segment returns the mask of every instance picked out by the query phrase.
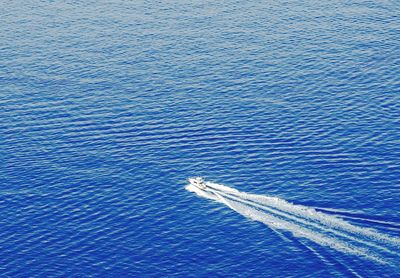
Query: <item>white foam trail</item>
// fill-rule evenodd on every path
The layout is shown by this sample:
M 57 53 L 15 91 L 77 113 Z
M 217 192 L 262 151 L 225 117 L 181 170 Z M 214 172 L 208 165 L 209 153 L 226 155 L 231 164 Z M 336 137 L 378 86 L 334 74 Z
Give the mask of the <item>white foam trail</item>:
M 315 242 L 319 244 L 324 246 L 328 246 L 342 252 L 346 253 L 365 257 L 383 264 L 384 262 L 381 258 L 374 255 L 369 254 L 367 249 L 361 248 L 356 248 L 350 245 L 343 241 L 330 237 L 318 232 L 303 227 L 295 224 L 289 221 L 283 220 L 274 216 L 260 211 L 250 206 L 245 205 L 239 202 L 233 201 L 227 199 L 222 197 L 227 205 L 234 210 L 243 215 L 252 219 L 263 223 L 274 228 L 289 231 L 294 235 L 298 237 L 303 237 Z
M 325 212 L 329 214 L 330 213 L 339 215 L 341 218 L 354 220 L 358 220 L 361 222 L 373 223 L 374 224 L 380 225 L 384 228 L 395 230 L 400 230 L 400 224 L 395 222 L 373 219 L 363 216 L 355 215 L 351 212 L 350 212 L 343 210 L 339 210 L 328 208 L 316 207 L 313 209 L 315 209 L 324 213 Z
M 372 229 L 368 228 L 359 227 L 351 224 L 343 220 L 332 215 L 316 211 L 314 208 L 312 208 L 300 205 L 295 205 L 284 200 L 279 198 L 238 192 L 237 196 L 247 200 L 255 201 L 257 203 L 275 208 L 285 212 L 288 212 L 294 215 L 323 224 L 323 225 L 331 227 L 345 231 L 360 236 L 371 238 L 377 241 L 392 244 L 396 246 L 400 246 L 400 239 L 391 237 L 380 233 Z
M 235 193 L 239 194 L 240 192 L 236 189 L 223 185 L 215 183 L 210 182 L 206 182 L 206 184 L 207 186 L 224 192 L 231 193 Z
M 388 249 L 387 248 L 375 243 L 374 241 L 367 241 L 357 237 L 352 234 L 348 234 L 348 231 L 343 231 L 341 230 L 325 224 L 321 225 L 321 223 L 315 222 L 315 219 L 310 218 L 306 219 L 302 218 L 297 215 L 291 214 L 283 210 L 275 209 L 271 208 L 267 206 L 260 205 L 259 203 L 252 203 L 246 200 L 242 200 L 236 197 L 220 192 L 215 194 L 221 194 L 224 196 L 240 202 L 245 203 L 273 214 L 279 217 L 282 217 L 295 223 L 304 225 L 305 226 L 316 231 L 321 231 L 325 234 L 330 235 L 337 237 L 342 237 L 346 239 L 354 241 L 354 243 L 363 244 L 367 246 L 376 248 L 397 256 L 397 253 Z
M 279 229 L 291 232 L 294 236 L 305 238 L 323 246 L 328 246 L 334 249 L 345 253 L 364 257 L 383 264 L 395 265 L 400 263 L 400 239 L 388 236 L 380 233 L 375 230 L 356 226 L 332 215 L 317 211 L 313 208 L 300 205 L 295 205 L 279 198 L 245 193 L 223 185 L 207 182 L 207 188 L 203 190 L 191 185 L 186 188 L 194 192 L 200 196 L 218 201 L 226 205 L 241 214 L 254 220 L 264 223 L 274 230 Z
M 219 201 L 221 201 L 220 200 L 217 195 L 208 192 L 200 189 L 197 187 L 192 185 L 188 185 L 184 188 L 187 190 L 191 192 L 193 192 L 197 194 L 198 196 L 214 200 Z

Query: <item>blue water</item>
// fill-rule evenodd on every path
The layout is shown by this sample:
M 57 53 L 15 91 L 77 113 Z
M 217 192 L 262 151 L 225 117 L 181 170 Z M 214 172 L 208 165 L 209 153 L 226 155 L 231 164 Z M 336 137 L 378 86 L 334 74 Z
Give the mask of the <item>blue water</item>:
M 280 231 L 244 216 L 223 204 L 197 196 L 184 188 L 188 177 L 198 175 L 244 192 L 276 197 L 344 219 L 350 223 L 395 238 L 400 236 L 400 25 L 398 5 L 395 1 L 233 1 L 2 1 L 0 14 L 0 277 L 368 277 L 393 277 L 400 275 L 400 260 L 396 257 L 386 264 L 324 246 L 284 230 Z

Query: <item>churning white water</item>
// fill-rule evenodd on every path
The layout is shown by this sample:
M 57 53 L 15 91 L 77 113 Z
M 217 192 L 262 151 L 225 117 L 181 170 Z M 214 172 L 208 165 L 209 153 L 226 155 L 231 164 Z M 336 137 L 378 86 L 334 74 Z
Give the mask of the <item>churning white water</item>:
M 191 185 L 186 186 L 186 189 L 202 197 L 214 200 L 223 204 L 244 216 L 263 223 L 275 231 L 276 230 L 288 231 L 296 237 L 305 238 L 313 242 L 323 246 L 327 246 L 338 251 L 362 257 L 384 264 L 388 264 L 394 266 L 400 262 L 400 238 L 391 236 L 381 233 L 374 229 L 357 226 L 343 219 L 331 214 L 324 213 L 313 208 L 301 205 L 296 205 L 282 199 L 275 197 L 245 193 L 221 184 L 206 182 L 207 188 L 203 190 L 195 186 Z

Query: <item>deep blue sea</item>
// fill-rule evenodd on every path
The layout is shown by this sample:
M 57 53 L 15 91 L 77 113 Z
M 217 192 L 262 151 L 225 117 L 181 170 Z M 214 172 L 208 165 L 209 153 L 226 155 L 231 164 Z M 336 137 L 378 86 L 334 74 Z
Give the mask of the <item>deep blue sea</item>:
M 397 1 L 330 0 L 290 1 L 207 1 L 121 1 L 28 1 L 15 0 L 0 3 L 0 277 L 400 277 L 399 247 L 382 244 L 377 237 L 364 239 L 362 235 L 367 230 L 397 241 L 400 235 L 400 7 Z M 301 223 L 312 233 L 321 232 L 322 237 L 315 240 L 299 235 L 292 226 L 278 227 L 258 221 L 230 205 L 201 197 L 186 190 L 187 178 L 201 175 L 207 180 L 249 193 L 274 197 L 293 203 L 279 212 L 288 224 Z M 287 209 L 297 205 L 328 215 L 360 228 L 360 235 L 346 226 L 313 226 L 304 213 L 289 218 Z M 334 244 L 317 244 L 341 227 L 347 235 L 342 242 L 359 244 L 364 249 L 356 254 L 335 249 Z M 375 248 L 382 262 L 366 257 Z

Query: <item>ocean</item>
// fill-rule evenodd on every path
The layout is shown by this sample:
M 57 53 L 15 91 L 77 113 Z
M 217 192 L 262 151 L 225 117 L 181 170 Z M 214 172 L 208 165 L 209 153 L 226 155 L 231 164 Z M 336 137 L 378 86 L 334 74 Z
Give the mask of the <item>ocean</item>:
M 311 1 L 196 1 L 64 1 L 15 1 L 1 3 L 0 13 L 0 277 L 400 277 L 400 22 L 398 4 L 394 1 Z M 203 193 L 188 186 L 187 178 L 201 175 L 210 185 Z

